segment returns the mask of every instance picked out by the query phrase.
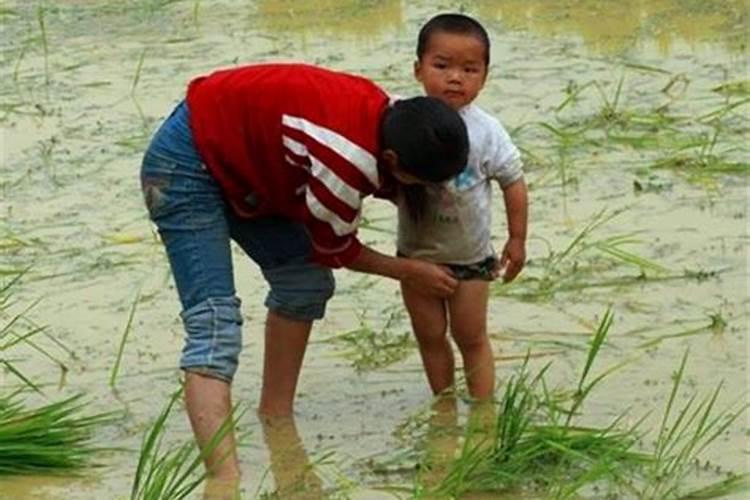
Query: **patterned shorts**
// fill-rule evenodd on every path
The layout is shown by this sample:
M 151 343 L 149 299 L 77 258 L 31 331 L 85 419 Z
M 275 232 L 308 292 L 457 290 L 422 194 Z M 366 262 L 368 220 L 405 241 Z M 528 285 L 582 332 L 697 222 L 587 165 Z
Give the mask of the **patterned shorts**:
M 472 264 L 445 264 L 452 272 L 457 280 L 483 280 L 490 281 L 494 280 L 493 274 L 492 274 L 497 264 L 497 259 L 495 256 L 491 256 L 479 262 Z

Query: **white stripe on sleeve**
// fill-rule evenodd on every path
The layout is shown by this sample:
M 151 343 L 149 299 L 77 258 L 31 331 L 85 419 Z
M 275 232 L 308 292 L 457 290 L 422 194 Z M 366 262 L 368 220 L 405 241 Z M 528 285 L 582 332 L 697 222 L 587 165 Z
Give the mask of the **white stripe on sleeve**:
M 326 165 L 313 156 L 310 156 L 312 175 L 319 180 L 339 199 L 355 210 L 359 210 L 361 203 L 361 193 L 356 189 L 347 184 L 341 179 Z
M 304 157 L 308 155 L 307 147 L 303 144 L 285 135 L 282 135 L 282 141 L 283 145 L 293 153 L 298 156 Z
M 329 209 L 321 203 L 310 189 L 307 189 L 305 196 L 307 205 L 313 216 L 321 221 L 330 225 L 337 236 L 343 236 L 354 232 L 359 222 L 360 216 L 359 212 L 351 223 L 345 221 L 337 214 Z
M 309 121 L 303 118 L 287 115 L 282 115 L 282 124 L 293 129 L 300 131 L 326 146 L 345 159 L 360 171 L 369 181 L 375 187 L 379 187 L 379 177 L 377 167 L 377 159 L 373 155 L 363 148 L 336 132 L 332 130 Z

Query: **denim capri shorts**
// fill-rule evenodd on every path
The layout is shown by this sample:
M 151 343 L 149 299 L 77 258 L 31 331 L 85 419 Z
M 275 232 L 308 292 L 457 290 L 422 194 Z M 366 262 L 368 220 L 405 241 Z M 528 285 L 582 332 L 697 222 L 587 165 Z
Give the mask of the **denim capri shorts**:
M 157 227 L 166 251 L 182 306 L 181 317 L 187 334 L 180 365 L 183 370 L 195 371 L 230 382 L 237 368 L 242 342 L 240 300 L 236 295 L 230 245 L 233 239 L 260 268 L 270 288 L 265 301 L 267 309 L 295 320 L 310 321 L 324 317 L 326 302 L 333 295 L 334 281 L 331 270 L 311 261 L 312 246 L 307 231 L 301 223 L 280 217 L 240 218 L 229 209 L 218 185 L 204 165 L 194 145 L 189 125 L 189 110 L 184 100 L 175 109 L 154 136 L 144 156 L 141 171 L 141 186 L 150 217 Z

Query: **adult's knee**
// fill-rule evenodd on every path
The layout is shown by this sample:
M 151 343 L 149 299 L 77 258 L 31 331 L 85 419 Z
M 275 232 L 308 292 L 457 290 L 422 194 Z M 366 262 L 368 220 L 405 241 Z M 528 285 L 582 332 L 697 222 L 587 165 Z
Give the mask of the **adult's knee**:
M 240 310 L 240 299 L 234 296 L 208 298 L 182 312 L 181 316 L 187 336 L 183 350 L 180 366 L 183 370 L 199 373 L 229 382 L 231 382 L 236 371 L 242 344 L 242 327 L 243 321 Z
M 304 321 L 310 321 L 322 318 L 325 314 L 326 304 L 333 295 L 335 288 L 335 281 L 331 270 L 322 266 L 308 262 L 295 263 L 263 270 L 264 275 L 269 284 L 270 289 L 265 302 L 266 307 L 275 312 L 289 318 Z

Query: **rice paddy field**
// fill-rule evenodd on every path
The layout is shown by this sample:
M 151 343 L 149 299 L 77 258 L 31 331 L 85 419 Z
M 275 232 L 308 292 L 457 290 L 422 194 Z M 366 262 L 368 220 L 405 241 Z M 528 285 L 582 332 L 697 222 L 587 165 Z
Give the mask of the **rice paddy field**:
M 74 0 L 60 1 L 4 0 L 0 5 L 0 127 L 0 499 L 325 498 L 523 498 L 746 498 L 750 466 L 748 451 L 749 191 L 750 7 L 745 0 L 521 0 L 455 2 L 339 0 Z M 488 326 L 496 355 L 497 395 L 494 405 L 469 405 L 461 382 L 456 399 L 432 400 L 395 282 L 338 270 L 338 292 L 311 336 L 293 419 L 263 422 L 255 414 L 260 388 L 265 285 L 258 270 L 236 252 L 236 278 L 245 318 L 243 355 L 234 385 L 243 479 L 235 490 L 202 481 L 181 400 L 178 358 L 183 341 L 178 302 L 162 247 L 146 216 L 139 185 L 140 159 L 151 133 L 182 97 L 188 80 L 216 68 L 261 61 L 299 60 L 366 75 L 396 94 L 413 95 L 421 91 L 411 76 L 417 30 L 428 17 L 445 10 L 461 10 L 483 21 L 493 42 L 491 73 L 478 104 L 499 117 L 523 151 L 531 197 L 527 267 L 513 284 L 493 283 Z M 385 202 L 368 201 L 361 239 L 386 252 L 394 251 L 395 213 Z M 504 212 L 498 195 L 493 227 L 498 247 L 504 242 Z

